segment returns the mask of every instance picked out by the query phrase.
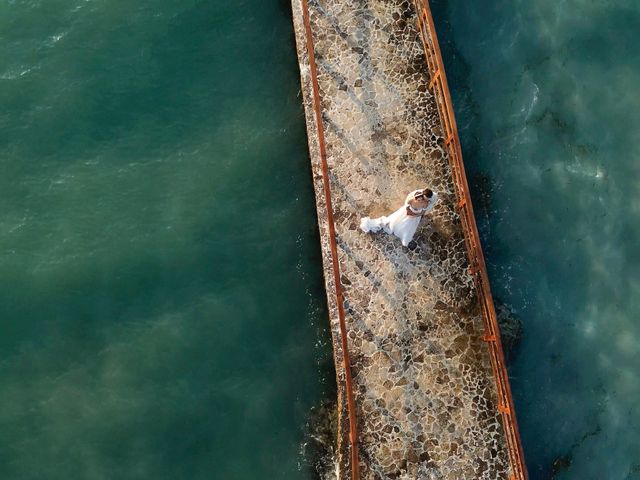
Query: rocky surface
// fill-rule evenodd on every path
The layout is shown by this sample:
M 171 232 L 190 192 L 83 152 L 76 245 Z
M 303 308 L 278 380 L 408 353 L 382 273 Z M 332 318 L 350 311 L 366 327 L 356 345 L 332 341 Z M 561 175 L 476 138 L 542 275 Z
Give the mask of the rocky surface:
M 473 281 L 467 270 L 468 264 L 448 159 L 443 144 L 436 107 L 428 87 L 429 79 L 412 3 L 405 1 L 326 0 L 310 2 L 310 15 L 317 65 L 340 266 L 359 429 L 359 455 L 363 479 L 429 479 L 464 480 L 508 478 L 508 460 L 487 347 L 482 339 L 483 325 Z M 350 478 L 342 356 L 318 146 L 318 127 L 313 113 L 309 66 L 300 0 L 292 1 L 315 189 L 339 391 L 339 445 L 341 478 Z M 428 219 L 423 220 L 411 249 L 402 247 L 398 239 L 384 234 L 366 235 L 357 228 L 361 216 L 388 214 L 401 205 L 408 191 L 428 186 L 439 193 L 441 199 Z
M 523 334 L 523 324 L 520 318 L 505 304 L 497 298 L 494 297 L 495 308 L 501 335 L 502 344 L 504 351 L 505 358 L 508 364 L 514 358 Z
M 336 465 L 337 455 L 335 450 L 336 446 L 336 439 L 338 432 L 337 428 L 338 422 L 338 412 L 335 400 L 331 401 L 326 401 L 315 407 L 310 411 L 306 428 L 305 442 L 303 446 L 303 457 L 309 465 L 313 474 L 313 479 L 324 480 L 334 480 L 336 477 Z

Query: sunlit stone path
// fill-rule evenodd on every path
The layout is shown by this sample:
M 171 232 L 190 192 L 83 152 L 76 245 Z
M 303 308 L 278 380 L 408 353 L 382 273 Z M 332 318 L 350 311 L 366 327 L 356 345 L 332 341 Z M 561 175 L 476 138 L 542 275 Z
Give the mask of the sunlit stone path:
M 468 262 L 452 178 L 434 99 L 428 88 L 429 79 L 412 3 L 397 1 L 322 0 L 310 2 L 309 8 L 332 200 L 358 426 L 358 453 L 362 479 L 507 479 L 509 466 L 488 350 L 483 338 L 483 324 L 473 280 L 468 271 Z M 301 0 L 292 1 L 316 197 L 340 396 L 340 476 L 350 478 L 348 425 L 340 331 L 332 269 L 330 241 L 314 105 L 314 95 Z M 428 186 L 439 193 L 440 199 L 431 216 L 422 222 L 411 248 L 404 248 L 395 236 L 365 234 L 358 229 L 360 216 L 386 214 L 396 209 L 409 191 Z

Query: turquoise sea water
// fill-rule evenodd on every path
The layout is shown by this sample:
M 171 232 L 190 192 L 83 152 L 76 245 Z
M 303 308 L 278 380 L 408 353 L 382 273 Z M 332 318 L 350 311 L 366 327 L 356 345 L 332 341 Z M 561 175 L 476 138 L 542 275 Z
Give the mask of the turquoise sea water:
M 455 104 L 466 163 L 495 295 L 512 307 L 524 324 L 524 336 L 510 372 L 524 447 L 532 479 L 628 480 L 640 478 L 640 93 L 640 3 L 634 0 L 480 0 L 433 0 L 433 6 Z
M 0 3 L 0 279 L 0 479 L 281 479 L 312 478 L 302 448 L 309 409 L 334 392 L 312 190 L 289 3 L 285 1 L 15 0 Z

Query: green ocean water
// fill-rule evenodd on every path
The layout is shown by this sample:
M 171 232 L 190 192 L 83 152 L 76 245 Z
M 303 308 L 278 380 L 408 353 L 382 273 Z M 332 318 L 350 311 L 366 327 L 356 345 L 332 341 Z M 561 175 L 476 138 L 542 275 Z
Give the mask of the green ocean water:
M 312 468 L 304 454 L 305 427 L 311 407 L 335 394 L 322 281 L 321 263 L 289 2 L 284 1 L 50 0 L 17 0 L 0 2 L 0 279 L 0 479 L 312 479 Z
M 619 480 L 640 479 L 640 94 L 640 3 L 634 0 L 478 0 L 432 0 L 456 112 L 465 159 L 494 294 L 513 309 L 523 322 L 525 332 L 510 372 L 527 463 L 532 479 Z

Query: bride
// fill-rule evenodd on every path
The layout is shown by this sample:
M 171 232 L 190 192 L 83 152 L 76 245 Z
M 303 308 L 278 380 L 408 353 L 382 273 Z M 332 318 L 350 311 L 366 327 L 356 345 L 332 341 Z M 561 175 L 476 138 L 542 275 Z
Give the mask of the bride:
M 366 233 L 372 232 L 374 233 L 383 230 L 389 234 L 393 234 L 400 238 L 403 246 L 407 247 L 411 241 L 416 231 L 422 217 L 431 211 L 438 199 L 437 194 L 428 188 L 420 190 L 416 190 L 408 194 L 406 198 L 403 206 L 390 215 L 372 219 L 368 217 L 361 218 L 360 228 Z

